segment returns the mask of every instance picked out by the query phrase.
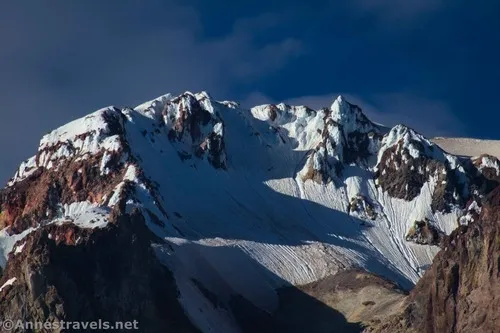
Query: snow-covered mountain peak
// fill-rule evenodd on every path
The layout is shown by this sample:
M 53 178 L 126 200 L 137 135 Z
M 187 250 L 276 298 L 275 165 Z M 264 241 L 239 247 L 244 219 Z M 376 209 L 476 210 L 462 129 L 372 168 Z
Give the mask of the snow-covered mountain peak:
M 449 211 L 463 205 L 470 194 L 469 190 L 471 185 L 470 175 L 464 167 L 463 163 L 458 157 L 448 154 L 433 143 L 407 126 L 397 125 L 383 138 L 381 147 L 378 153 L 377 164 L 375 168 L 377 184 L 393 197 L 400 198 L 411 201 L 418 197 L 427 185 L 433 193 L 431 206 L 434 211 Z
M 9 183 L 10 186 L 28 177 L 40 168 L 49 169 L 53 168 L 57 170 L 61 164 L 73 160 L 77 162 L 93 158 L 97 158 L 102 159 L 101 166 L 101 173 L 106 173 L 108 168 L 108 163 L 113 159 L 127 153 L 128 148 L 124 134 L 124 118 L 120 109 L 113 107 L 106 107 L 80 119 L 71 122 L 45 135 L 40 142 L 37 154 L 22 163 L 14 176 Z
M 370 121 L 358 106 L 350 103 L 342 96 L 338 96 L 329 108 L 325 107 L 318 110 L 314 110 L 307 106 L 301 105 L 297 106 L 289 105 L 284 103 L 274 104 L 265 104 L 251 108 L 251 112 L 254 117 L 260 120 L 269 122 L 280 126 L 295 122 L 303 123 L 305 121 L 309 122 L 313 121 L 331 119 L 338 125 L 342 126 L 343 134 L 347 135 L 354 132 L 365 133 L 372 131 L 379 132 L 379 127 Z
M 276 125 L 285 125 L 293 122 L 307 120 L 305 119 L 310 119 L 315 116 L 317 112 L 305 106 L 293 106 L 283 103 L 277 104 L 266 104 L 253 107 L 250 110 L 251 113 L 256 119 L 269 122 Z
M 362 111 L 360 107 L 349 102 L 344 97 L 340 95 L 334 101 L 330 108 L 331 112 L 330 114 L 330 118 L 339 124 L 342 125 L 344 133 L 347 135 L 350 133 L 357 132 L 366 133 L 372 131 L 378 131 L 378 127 L 370 121 Z
M 150 101 L 148 101 L 137 106 L 133 109 L 135 110 L 142 113 L 146 111 L 146 110 L 157 111 L 161 111 L 166 103 L 175 97 L 172 94 L 168 93 L 163 95 L 162 95 Z
M 419 158 L 423 154 L 430 157 L 436 149 L 442 152 L 440 148 L 412 129 L 404 125 L 399 124 L 392 128 L 382 141 L 382 146 L 379 152 L 379 161 L 386 150 L 397 145 L 399 150 L 406 150 L 412 158 Z
M 192 105 L 197 104 L 193 101 L 204 104 L 209 112 L 213 110 L 212 104 L 217 103 L 211 96 L 207 91 L 203 91 L 195 93 L 190 91 L 187 91 L 177 96 L 173 95 L 169 93 L 162 95 L 150 101 L 141 104 L 135 107 L 134 110 L 143 114 L 155 114 L 162 113 L 169 104 L 173 104 L 182 103 L 189 110 Z M 230 104 L 235 102 L 226 101 L 225 103 Z
M 212 99 L 211 95 L 206 91 L 200 91 L 202 92 L 196 93 L 193 95 L 199 100 L 208 99 Z

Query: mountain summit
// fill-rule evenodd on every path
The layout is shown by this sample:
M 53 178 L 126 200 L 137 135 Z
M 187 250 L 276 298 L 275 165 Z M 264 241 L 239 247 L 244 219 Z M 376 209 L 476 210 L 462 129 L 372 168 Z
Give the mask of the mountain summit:
M 280 329 L 284 288 L 313 284 L 348 271 L 385 289 L 395 301 L 403 293 L 396 290 L 412 288 L 426 272 L 447 236 L 460 226 L 476 222 L 481 209 L 481 201 L 498 183 L 498 160 L 488 156 L 478 161 L 451 155 L 405 125 L 385 128 L 370 121 L 359 107 L 339 96 L 330 107 L 316 110 L 303 106 L 265 104 L 246 110 L 234 102 L 214 100 L 207 92 L 187 93 L 177 96 L 168 94 L 133 108 L 107 107 L 57 129 L 42 138 L 37 154 L 23 162 L 0 195 L 0 258 L 4 272 L 0 285 L 0 306 L 6 317 L 49 321 L 136 318 L 143 323 L 143 332 L 193 332 L 246 332 Z M 344 286 L 347 277 L 334 282 Z M 265 327 L 256 327 L 257 322 L 267 323 Z

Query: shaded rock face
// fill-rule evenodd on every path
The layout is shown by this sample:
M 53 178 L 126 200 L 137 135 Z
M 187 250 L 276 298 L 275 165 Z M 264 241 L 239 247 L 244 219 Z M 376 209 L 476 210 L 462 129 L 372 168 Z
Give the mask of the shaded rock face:
M 71 224 L 51 225 L 33 232 L 24 240 L 25 244 L 22 253 L 11 254 L 0 285 L 9 279 L 16 278 L 15 282 L 0 292 L 0 311 L 3 319 L 46 322 L 71 321 L 138 321 L 141 332 L 197 332 L 186 317 L 177 300 L 178 293 L 171 274 L 157 259 L 150 245 L 154 238 L 146 227 L 141 214 L 135 211 L 128 215 L 116 214 L 108 227 L 99 230 L 81 229 Z
M 379 153 L 379 159 L 376 169 L 375 178 L 379 186 L 392 197 L 411 201 L 421 194 L 423 185 L 433 183 L 432 201 L 431 206 L 434 212 L 448 212 L 454 207 L 465 207 L 467 202 L 484 196 L 489 193 L 500 184 L 500 162 L 495 157 L 484 155 L 472 160 L 459 158 L 445 153 L 438 147 L 411 129 L 401 126 L 397 126 L 381 141 L 389 141 L 388 147 L 383 147 Z
M 467 226 L 462 226 L 453 232 L 443 243 L 443 249 L 436 257 L 431 267 L 419 282 L 411 293 L 401 314 L 394 317 L 370 330 L 370 332 L 416 332 L 439 333 L 443 332 L 464 333 L 488 333 L 498 332 L 500 324 L 500 267 L 500 188 L 496 188 L 488 197 L 477 222 L 471 223 Z
M 430 220 L 427 219 L 423 221 L 415 221 L 413 227 L 411 228 L 406 236 L 406 241 L 410 241 L 422 245 L 433 245 L 440 246 L 441 243 L 445 235 L 439 229 L 434 226 Z
M 367 133 L 363 133 L 358 131 L 352 132 L 347 134 L 347 148 L 344 152 L 345 159 L 345 163 L 349 164 L 354 163 L 358 163 L 362 165 L 366 165 L 369 158 L 373 155 L 375 147 L 379 145 L 383 137 L 378 130 L 374 130 Z
M 473 180 L 472 191 L 474 194 L 489 193 L 500 184 L 500 163 L 497 158 L 489 155 L 483 155 L 471 160 L 468 167 Z
M 466 205 L 463 216 L 462 215 L 459 219 L 459 224 L 462 225 L 468 225 L 469 223 L 478 221 L 479 218 L 482 210 L 482 206 L 481 199 L 476 197 L 475 197 L 471 199 L 470 199 Z
M 478 169 L 479 173 L 483 175 L 487 179 L 493 181 L 500 182 L 500 161 L 496 157 L 484 154 L 472 160 L 473 165 Z
M 225 150 L 225 145 L 224 138 L 219 134 L 213 132 L 201 143 L 196 151 L 196 155 L 199 157 L 206 155 L 208 160 L 211 165 L 217 169 L 227 169 L 226 155 Z

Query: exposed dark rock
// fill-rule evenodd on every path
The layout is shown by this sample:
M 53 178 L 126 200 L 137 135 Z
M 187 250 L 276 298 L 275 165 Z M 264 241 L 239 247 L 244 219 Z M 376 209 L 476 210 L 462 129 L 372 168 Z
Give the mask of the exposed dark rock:
M 174 99 L 167 103 L 163 112 L 163 118 L 167 117 L 173 124 L 167 135 L 170 142 L 189 143 L 192 147 L 192 154 L 199 158 L 206 156 L 209 162 L 217 169 L 226 169 L 227 165 L 226 158 L 224 138 L 221 134 L 214 132 L 215 125 L 223 126 L 223 122 L 218 115 L 214 115 L 204 108 L 203 106 L 193 95 L 186 93 Z M 168 110 L 171 105 L 176 105 L 179 110 L 179 115 L 169 115 Z M 178 154 L 183 161 L 191 158 L 191 154 L 185 151 L 179 151 Z M 213 127 L 208 134 L 205 128 L 208 124 Z
M 445 238 L 442 251 L 436 256 L 432 265 L 410 294 L 401 313 L 369 329 L 368 332 L 376 332 L 411 333 L 415 332 L 438 333 L 446 332 L 461 333 L 489 333 L 498 332 L 500 325 L 500 265 L 500 188 L 496 188 L 487 198 L 478 221 L 458 228 L 450 236 Z
M 432 197 L 432 202 L 431 206 L 434 211 L 448 212 L 453 205 L 463 206 L 468 198 L 463 196 L 464 189 L 468 186 L 466 175 L 456 168 L 452 169 L 448 161 L 443 161 L 428 156 L 424 153 L 426 149 L 423 144 L 417 141 L 412 141 L 412 143 L 422 154 L 418 157 L 411 156 L 407 148 L 405 148 L 402 139 L 399 143 L 390 148 L 385 150 L 378 165 L 375 177 L 378 181 L 379 186 L 391 196 L 409 201 L 415 199 L 421 192 L 422 187 L 434 176 L 436 183 Z M 438 147 L 430 146 L 427 149 L 440 149 Z M 465 178 L 465 182 L 461 182 L 460 177 Z
M 425 219 L 424 221 L 415 221 L 412 227 L 408 232 L 406 236 L 406 241 L 410 241 L 422 245 L 433 245 L 440 246 L 445 234 L 441 231 L 429 220 Z
M 277 117 L 278 107 L 277 109 L 276 105 L 271 104 L 268 108 L 269 118 L 271 121 L 275 121 Z
M 376 125 L 370 122 L 357 106 L 341 100 L 339 110 L 329 109 L 322 109 L 324 126 L 321 132 L 322 137 L 321 141 L 310 154 L 309 159 L 304 168 L 301 174 L 303 181 L 312 180 L 320 184 L 326 184 L 337 179 L 341 174 L 345 166 L 354 163 L 364 167 L 368 167 L 368 161 L 375 153 L 372 148 L 378 146 L 382 138 L 381 129 Z
M 477 168 L 479 173 L 483 175 L 487 180 L 493 181 L 500 184 L 500 161 L 495 156 L 484 154 L 472 160 L 473 165 Z
M 206 154 L 209 162 L 214 168 L 219 169 L 227 169 L 225 147 L 224 138 L 221 136 L 212 132 L 205 140 L 205 141 L 201 143 L 196 152 L 196 156 L 200 157 Z
M 351 214 L 355 213 L 359 215 L 365 216 L 372 220 L 376 219 L 378 214 L 373 204 L 369 202 L 368 198 L 359 194 L 356 196 L 351 198 L 348 208 L 349 213 Z
M 140 332 L 197 332 L 186 317 L 177 299 L 178 292 L 171 274 L 157 259 L 150 245 L 154 237 L 146 227 L 142 216 L 137 210 L 128 215 L 116 214 L 113 223 L 101 230 L 85 230 L 68 223 L 62 226 L 50 225 L 34 232 L 25 238 L 26 245 L 21 253 L 11 255 L 0 284 L 13 277 L 17 279 L 14 284 L 1 292 L 0 311 L 4 320 L 15 320 L 48 322 L 69 321 L 130 321 L 135 320 L 139 321 Z
M 333 158 L 329 157 L 326 153 L 326 150 L 323 145 L 320 145 L 315 151 L 311 152 L 307 160 L 305 165 L 300 173 L 302 181 L 312 180 L 319 184 L 327 184 L 337 178 L 338 174 L 340 174 L 342 167 L 341 163 Z
M 344 148 L 344 152 L 343 153 L 345 161 L 348 164 L 358 162 L 362 162 L 368 158 L 371 154 L 369 149 L 371 138 L 375 138 L 374 134 L 370 136 L 365 133 L 357 132 L 358 131 L 347 134 L 347 144 Z

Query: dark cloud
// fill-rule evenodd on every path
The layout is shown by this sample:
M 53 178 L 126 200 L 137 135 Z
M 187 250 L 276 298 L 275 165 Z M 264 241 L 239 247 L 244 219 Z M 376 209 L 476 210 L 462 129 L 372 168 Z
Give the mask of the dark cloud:
M 380 19 L 390 23 L 400 23 L 404 21 L 408 24 L 408 20 L 416 20 L 427 14 L 438 11 L 445 4 L 445 0 L 353 0 L 348 3 L 353 9 L 363 14 L 369 14 L 377 16 Z
M 233 85 L 239 80 L 250 82 L 281 68 L 304 52 L 302 42 L 289 36 L 280 36 L 275 40 L 264 43 L 256 43 L 253 36 L 264 28 L 277 24 L 273 15 L 247 17 L 238 21 L 218 38 L 204 39 L 200 14 L 195 8 L 172 2 L 152 1 L 140 5 L 135 1 L 114 2 L 114 7 L 108 3 L 56 1 L 50 6 L 34 0 L 31 5 L 7 3 L 0 13 L 0 42 L 6 46 L 0 54 L 0 103 L 2 119 L 0 123 L 0 151 L 4 151 L 0 171 L 0 181 L 10 175 L 21 160 L 35 153 L 38 141 L 44 132 L 106 105 L 134 105 L 168 92 L 178 93 L 188 90 L 208 90 L 216 96 L 229 97 Z
M 406 93 L 392 93 L 390 94 L 377 95 L 371 97 L 372 103 L 363 103 L 363 99 L 359 99 L 359 103 L 366 106 L 368 114 L 372 114 L 373 119 L 381 123 L 389 125 L 404 124 L 414 129 L 428 137 L 445 136 L 460 136 L 465 130 L 465 125 L 452 109 L 444 101 L 430 99 Z
M 106 105 L 135 105 L 162 94 L 206 90 L 219 99 L 241 100 L 246 104 L 257 104 L 272 101 L 302 102 L 316 108 L 330 104 L 337 92 L 349 92 L 350 99 L 360 104 L 374 120 L 391 125 L 403 122 L 428 135 L 454 135 L 493 138 L 497 135 L 496 121 L 483 121 L 495 118 L 497 105 L 493 97 L 499 94 L 499 68 L 496 64 L 500 54 L 497 13 L 500 8 L 496 2 L 471 4 L 463 0 L 445 2 L 441 0 L 360 0 L 274 1 L 256 0 L 251 2 L 152 0 L 67 1 L 63 0 L 43 1 L 27 0 L 22 2 L 5 1 L 0 4 L 0 149 L 2 156 L 0 167 L 0 182 L 10 176 L 21 160 L 35 153 L 39 139 L 45 132 Z

